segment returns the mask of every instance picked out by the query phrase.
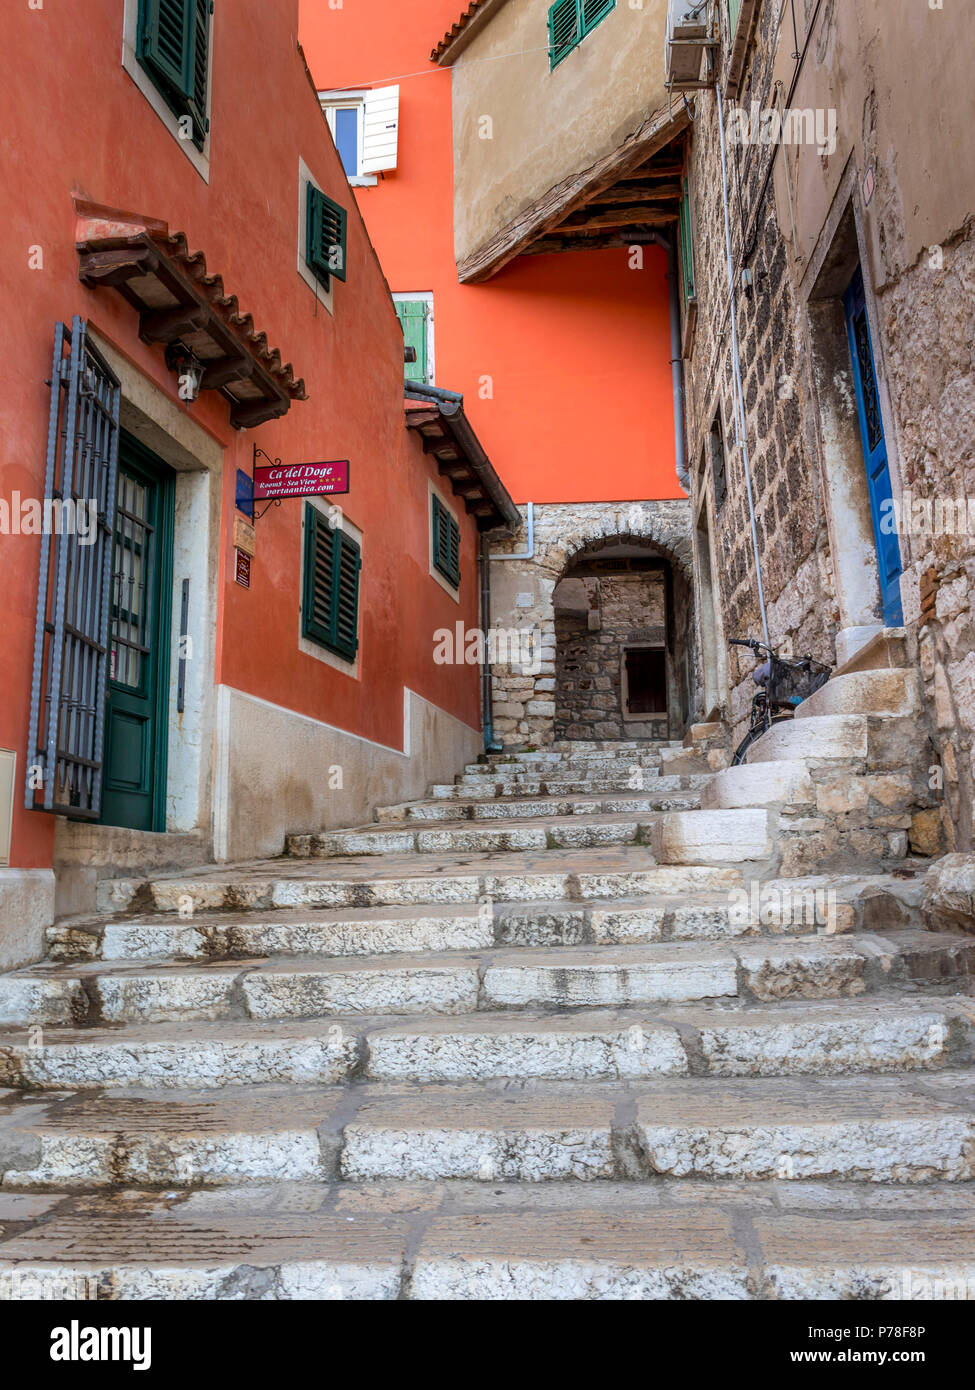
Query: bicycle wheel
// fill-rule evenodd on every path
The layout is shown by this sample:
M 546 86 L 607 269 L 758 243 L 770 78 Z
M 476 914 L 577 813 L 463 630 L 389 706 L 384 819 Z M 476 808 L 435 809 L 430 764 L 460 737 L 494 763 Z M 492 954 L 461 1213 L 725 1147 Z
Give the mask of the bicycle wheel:
M 777 715 L 766 721 L 765 727 L 753 726 L 741 743 L 736 751 L 733 759 L 732 766 L 742 765 L 746 763 L 748 751 L 768 730 L 772 725 L 783 722 L 791 722 L 792 715 Z

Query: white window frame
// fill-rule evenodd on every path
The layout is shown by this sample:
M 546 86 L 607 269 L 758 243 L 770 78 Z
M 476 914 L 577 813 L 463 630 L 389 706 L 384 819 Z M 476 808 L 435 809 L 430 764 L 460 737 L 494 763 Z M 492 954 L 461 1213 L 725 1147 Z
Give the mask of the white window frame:
M 210 136 L 209 123 L 211 118 L 215 12 L 210 15 L 210 36 L 208 48 L 207 113 L 208 127 L 202 150 L 198 150 L 191 140 L 181 138 L 179 120 L 137 57 L 139 0 L 124 0 L 123 23 L 122 66 L 142 93 L 190 162 L 205 182 L 209 184 L 210 150 Z
M 337 109 L 354 109 L 358 112 L 357 129 L 357 150 L 358 164 L 360 168 L 363 152 L 366 91 L 335 93 L 327 91 L 319 91 L 318 97 L 333 139 L 337 146 L 335 118 L 334 114 Z M 369 187 L 378 186 L 378 174 L 362 174 L 358 172 L 354 175 L 347 175 L 350 186 L 357 187 Z
M 394 304 L 409 302 L 424 302 L 427 307 L 426 324 L 427 346 L 427 385 L 434 385 L 436 381 L 436 369 L 434 349 L 435 342 L 434 321 L 434 297 L 433 292 L 393 292 L 392 297 Z

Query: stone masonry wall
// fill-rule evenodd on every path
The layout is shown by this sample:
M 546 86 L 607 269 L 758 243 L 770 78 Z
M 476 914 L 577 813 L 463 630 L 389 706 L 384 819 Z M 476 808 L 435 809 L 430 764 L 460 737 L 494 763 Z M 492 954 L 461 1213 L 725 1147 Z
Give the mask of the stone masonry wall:
M 600 575 L 597 581 L 599 629 L 590 631 L 587 615 L 556 613 L 556 691 L 555 738 L 590 739 L 668 738 L 667 716 L 644 720 L 624 719 L 621 667 L 626 646 L 664 644 L 666 634 L 665 585 L 663 572 L 643 574 Z
M 761 561 L 772 641 L 785 652 L 835 663 L 835 635 L 841 623 L 826 507 L 824 444 L 819 429 L 807 307 L 800 284 L 807 266 L 781 228 L 792 224 L 789 209 L 776 210 L 776 179 L 765 180 L 773 150 L 762 145 L 734 146 L 728 142 L 732 237 L 736 276 L 748 265 L 754 286 L 739 289 L 737 317 Z M 915 506 L 975 497 L 975 220 L 938 230 L 938 244 L 914 259 L 909 253 L 897 150 L 877 149 L 873 126 L 878 93 L 868 91 L 852 177 L 866 247 L 860 255 L 876 301 L 878 330 L 873 346 L 892 418 L 888 436 L 895 496 Z M 690 155 L 698 310 L 696 333 L 687 367 L 687 410 L 694 513 L 706 505 L 715 549 L 714 578 L 726 636 L 761 635 L 742 458 L 735 423 L 717 104 L 712 92 L 698 96 Z M 975 511 L 969 506 L 973 525 L 955 525 L 953 534 L 901 514 L 902 591 L 909 650 L 919 664 L 925 695 L 924 729 L 919 729 L 918 750 L 935 748 L 930 787 L 942 800 L 941 824 L 911 843 L 919 852 L 972 848 L 975 787 Z M 774 46 L 778 5 L 762 0 L 738 105 L 775 106 L 777 94 Z M 822 12 L 801 105 L 814 105 L 845 61 L 862 67 L 869 55 L 832 51 L 839 41 L 838 12 L 827 6 Z M 752 694 L 750 657 L 730 654 L 730 719 L 735 737 L 743 735 Z M 716 411 L 721 415 L 726 447 L 727 499 L 716 513 L 707 441 Z M 937 228 L 942 200 L 932 185 L 927 225 Z M 862 188 L 867 165 L 872 179 L 868 193 Z M 791 29 L 780 41 L 792 51 Z
M 770 151 L 762 147 L 729 149 L 733 185 L 732 240 L 736 262 L 740 264 L 745 243 L 756 237 L 753 292 L 739 294 L 737 323 L 759 547 L 772 641 L 784 652 L 833 662 L 832 640 L 839 624 L 819 468 L 818 443 L 810 426 L 813 383 L 801 350 L 802 330 L 770 184 L 762 193 Z M 702 501 L 708 507 L 716 554 L 713 570 L 727 637 L 762 636 L 742 452 L 737 442 L 717 105 L 710 92 L 699 99 L 690 156 L 698 320 L 686 381 L 689 463 L 694 489 L 695 516 Z M 736 741 L 743 737 L 754 691 L 752 655 L 732 649 L 729 655 L 730 719 Z M 763 4 L 755 50 L 739 101 L 745 107 L 771 89 L 770 25 L 775 6 Z M 719 411 L 725 447 L 727 498 L 715 513 L 710 450 L 711 425 Z
M 931 780 L 944 799 L 944 825 L 950 849 L 971 850 L 975 801 L 975 614 L 972 607 L 975 579 L 975 218 L 940 247 L 944 264 L 936 270 L 929 255 L 893 278 L 880 296 L 905 491 L 910 493 L 911 524 L 902 508 L 901 543 L 906 572 L 902 585 L 910 646 L 919 661 L 933 742 L 939 759 Z M 964 501 L 965 523 L 959 527 L 957 515 L 938 531 L 934 503 Z
M 497 559 L 506 554 L 517 555 L 527 549 L 527 527 L 492 546 L 491 584 L 492 592 L 492 629 L 529 630 L 535 634 L 535 658 L 531 672 L 522 664 L 498 660 L 492 667 L 495 736 L 507 747 L 548 746 L 555 738 L 556 698 L 556 623 L 553 598 L 556 585 L 563 578 L 574 556 L 585 548 L 601 542 L 644 540 L 652 543 L 655 551 L 669 560 L 688 593 L 691 568 L 690 503 L 684 499 L 646 502 L 547 504 L 535 507 L 535 549 L 533 559 Z M 689 657 L 696 681 L 696 652 Z

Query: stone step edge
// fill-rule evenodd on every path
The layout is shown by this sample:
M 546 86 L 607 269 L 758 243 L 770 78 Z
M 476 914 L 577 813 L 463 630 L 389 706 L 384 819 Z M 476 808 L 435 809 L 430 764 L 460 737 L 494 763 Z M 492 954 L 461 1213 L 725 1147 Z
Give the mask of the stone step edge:
M 767 1191 L 752 1203 L 690 1204 L 666 1201 L 648 1210 L 636 1209 L 633 1199 L 614 1191 L 612 1205 L 590 1192 L 548 1208 L 540 1211 L 532 1188 L 508 1208 L 450 1205 L 449 1194 L 417 1208 L 402 1202 L 393 1213 L 365 1204 L 350 1221 L 351 1185 L 339 1187 L 331 1206 L 288 1215 L 288 1198 L 298 1206 L 309 1189 L 279 1185 L 256 1211 L 241 1200 L 229 1213 L 209 1210 L 204 1195 L 169 1211 L 163 1197 L 147 1194 L 123 1216 L 107 1201 L 67 1199 L 51 1217 L 33 1222 L 0 1251 L 0 1299 L 307 1300 L 337 1301 L 624 1300 L 952 1300 L 969 1297 L 975 1276 L 970 1255 L 972 1219 L 949 1190 L 941 1211 L 891 1214 L 861 1198 L 859 1206 L 844 1211 L 839 1200 L 819 1213 Z M 77 1251 L 81 1238 L 93 1245 L 88 1222 L 109 1232 L 124 1254 L 88 1256 Z M 257 1230 L 241 1252 L 242 1232 Z M 160 1233 L 156 1249 L 146 1231 Z
M 291 979 L 297 991 L 317 978 L 356 993 L 355 977 L 368 993 L 369 982 L 402 982 L 401 1004 L 413 980 L 422 987 L 438 979 L 455 985 L 443 998 L 434 992 L 417 1011 L 456 1016 L 540 1008 L 584 1009 L 646 1005 L 668 1000 L 557 998 L 556 976 L 564 970 L 580 988 L 588 974 L 619 980 L 641 972 L 663 988 L 668 980 L 693 992 L 675 995 L 671 1002 L 736 999 L 745 1004 L 873 996 L 903 987 L 931 985 L 943 989 L 975 977 L 975 939 L 911 930 L 899 935 L 794 936 L 746 941 L 650 942 L 639 946 L 608 944 L 532 948 L 501 946 L 425 954 L 379 954 L 328 959 L 309 956 L 259 957 L 231 962 L 111 961 L 72 974 L 71 967 L 32 966 L 0 977 L 0 1026 L 9 1028 L 37 1026 L 83 1028 L 143 1021 L 121 1016 L 137 1008 L 140 987 L 156 988 L 155 1009 L 202 1021 L 263 1020 L 323 1016 L 327 1014 L 253 1012 L 254 1000 L 248 990 L 265 982 L 269 991 Z M 539 994 L 512 998 L 522 980 L 527 988 L 534 976 Z M 180 1003 L 180 985 L 188 986 Z
M 902 997 L 881 1007 L 875 1000 L 778 1003 L 724 1010 L 699 1004 L 656 1004 L 552 1013 L 524 1010 L 445 1017 L 337 1015 L 317 1020 L 253 1023 L 246 1020 L 92 1028 L 34 1038 L 28 1029 L 0 1029 L 0 1087 L 31 1091 L 139 1088 L 178 1090 L 220 1088 L 236 1084 L 332 1084 L 361 1077 L 383 1082 L 530 1079 L 541 1081 L 632 1080 L 655 1076 L 684 1077 L 840 1076 L 863 1073 L 893 1075 L 971 1065 L 975 1040 L 975 1001 L 962 995 L 921 1000 Z M 516 1071 L 494 1058 L 486 1070 L 476 1071 L 478 1051 L 486 1041 L 513 1049 L 542 1047 L 541 1062 L 519 1060 Z M 409 1059 L 411 1042 L 423 1052 L 424 1040 L 435 1047 L 450 1044 L 467 1050 L 460 1072 Z M 555 1049 L 568 1046 L 572 1056 L 553 1070 Z M 837 1041 L 858 1052 L 853 1062 L 837 1056 Z M 782 1040 L 777 1055 L 767 1051 L 776 1037 Z
M 509 1115 L 499 1118 L 500 1095 L 488 1095 L 489 1115 L 437 1121 L 438 1097 L 466 1099 L 471 1089 L 414 1087 L 415 1095 L 370 1096 L 370 1085 L 342 1086 L 339 1104 L 307 1105 L 307 1113 L 234 1127 L 232 1114 L 221 1123 L 194 1126 L 192 1113 L 182 1125 L 126 1127 L 124 1114 L 112 1117 L 114 1095 L 104 1100 L 105 1120 L 85 1115 L 47 1119 L 40 1104 L 4 1126 L 3 1191 L 82 1189 L 93 1186 L 213 1186 L 271 1181 L 463 1180 L 468 1181 L 640 1181 L 680 1180 L 889 1182 L 896 1185 L 975 1181 L 975 1108 L 947 1094 L 930 1096 L 897 1079 L 898 1090 L 881 1092 L 903 1108 L 899 1115 L 878 1115 L 869 1103 L 838 1118 L 816 1108 L 831 1093 L 828 1082 L 801 1086 L 809 1107 L 801 1117 L 775 1118 L 783 1082 L 759 1082 L 769 1090 L 770 1116 L 712 1123 L 700 1119 L 700 1099 L 690 1117 L 672 1113 L 665 1120 L 652 1111 L 663 1099 L 648 1088 L 601 1094 L 599 1083 L 590 1083 L 586 1095 L 559 1100 L 568 1113 L 554 1116 L 549 1096 L 519 1098 Z M 278 1090 L 254 1088 L 272 1118 Z M 156 1093 L 157 1104 L 180 1105 L 180 1093 Z M 852 1079 L 859 1092 L 868 1096 L 876 1077 Z M 404 1105 L 420 1108 L 415 1120 L 396 1113 Z
M 798 915 L 801 924 L 828 925 L 832 917 L 837 932 L 893 929 L 920 925 L 924 880 L 890 875 L 817 875 L 794 879 L 770 878 L 746 882 L 731 871 L 726 891 L 696 890 L 694 906 L 707 911 L 728 903 L 728 895 L 735 893 L 734 904 L 764 931 L 777 936 L 774 924 L 786 903 L 789 915 Z M 178 911 L 139 911 L 133 908 L 113 915 L 98 914 L 60 920 L 45 931 L 50 958 L 69 960 L 94 959 L 107 927 L 170 926 L 185 932 L 232 934 L 237 923 L 225 923 L 225 915 L 235 908 L 195 909 L 191 916 L 181 916 Z M 614 898 L 560 898 L 525 900 L 489 899 L 493 917 L 512 917 L 538 911 L 552 917 L 560 912 L 582 914 L 586 929 L 591 925 L 591 913 L 651 911 L 662 905 L 665 915 L 661 940 L 673 939 L 669 917 L 680 907 L 689 907 L 684 895 L 658 893 Z M 315 924 L 315 918 L 300 914 L 397 911 L 395 904 L 358 908 L 347 905 L 339 908 L 253 906 L 235 911 L 261 913 L 274 921 L 257 920 L 254 925 L 284 925 L 289 921 Z M 400 910 L 414 910 L 418 919 L 443 917 L 456 924 L 476 919 L 490 895 L 484 894 L 468 902 L 420 902 L 401 906 Z M 359 925 L 358 918 L 338 916 L 334 925 L 343 922 L 351 929 Z M 63 955 L 53 954 L 61 946 Z

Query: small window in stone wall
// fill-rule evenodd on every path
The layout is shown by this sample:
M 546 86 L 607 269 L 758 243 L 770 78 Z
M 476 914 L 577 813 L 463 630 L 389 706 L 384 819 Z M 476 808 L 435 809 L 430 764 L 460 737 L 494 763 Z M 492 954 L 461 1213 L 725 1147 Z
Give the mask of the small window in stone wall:
M 626 714 L 631 715 L 667 715 L 667 686 L 666 653 L 664 648 L 633 648 L 625 650 L 626 694 Z
M 721 511 L 727 496 L 726 453 L 720 411 L 716 415 L 710 433 L 710 447 L 714 494 L 714 506 L 716 515 Z

